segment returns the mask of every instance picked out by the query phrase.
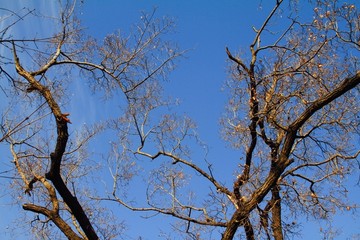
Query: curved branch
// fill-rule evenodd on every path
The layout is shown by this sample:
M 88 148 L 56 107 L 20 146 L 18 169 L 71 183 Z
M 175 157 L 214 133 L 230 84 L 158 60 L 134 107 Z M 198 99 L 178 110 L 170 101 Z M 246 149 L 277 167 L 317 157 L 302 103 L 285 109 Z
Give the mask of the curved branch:
M 250 46 L 250 48 L 252 48 L 259 42 L 260 36 L 268 23 L 277 10 L 280 6 L 283 1 L 284 0 L 277 0 L 277 2 L 275 6 L 268 16 L 259 30 L 256 30 L 256 35 L 254 39 L 254 40 Z
M 202 225 L 211 226 L 226 227 L 227 225 L 226 223 L 222 222 L 209 221 L 209 219 L 204 220 L 204 221 L 193 218 L 191 216 L 187 215 L 183 215 L 179 214 L 172 210 L 159 208 L 155 207 L 134 207 L 126 203 L 113 194 L 114 198 L 94 198 L 92 199 L 99 200 L 111 201 L 119 203 L 125 207 L 133 211 L 146 212 L 155 212 L 160 213 L 165 215 L 169 215 L 175 217 L 179 219 L 198 224 Z M 194 208 L 190 208 L 188 209 L 192 209 Z
M 57 227 L 65 234 L 68 239 L 77 240 L 82 240 L 71 228 L 58 214 L 44 207 L 31 204 L 28 203 L 23 205 L 23 209 L 29 211 L 30 211 L 41 214 L 47 217 L 52 220 Z
M 49 89 L 38 81 L 35 79 L 34 75 L 24 69 L 20 63 L 19 59 L 16 52 L 15 44 L 13 42 L 13 51 L 16 69 L 17 73 L 29 82 L 32 88 L 36 89 L 46 101 L 52 112 L 56 120 L 57 132 L 57 138 L 55 148 L 55 150 L 50 154 L 51 164 L 49 172 L 45 175 L 47 179 L 51 180 L 57 190 L 74 215 L 85 233 L 89 239 L 99 239 L 90 221 L 76 197 L 74 197 L 64 182 L 61 176 L 60 170 L 62 158 L 64 154 L 69 136 L 68 131 L 67 123 L 69 123 L 68 114 L 62 113 L 60 108 Z M 48 65 L 49 67 L 53 65 L 50 60 Z M 43 68 L 45 73 L 48 69 Z
M 326 164 L 330 162 L 335 162 L 337 161 L 334 159 L 340 158 L 349 160 L 350 159 L 356 159 L 360 154 L 360 150 L 353 155 L 349 156 L 345 156 L 338 154 L 334 155 L 329 158 L 319 162 L 312 162 L 302 164 L 295 167 L 286 171 L 283 175 L 282 173 L 282 179 L 289 175 L 295 174 L 294 173 L 298 170 L 307 167 L 318 167 L 322 165 Z M 336 162 L 335 164 L 337 166 Z
M 335 89 L 324 96 L 315 101 L 289 126 L 289 129 L 291 129 L 291 131 L 295 131 L 299 130 L 310 117 L 317 111 L 334 100 L 341 96 L 345 93 L 354 88 L 360 83 L 360 71 L 358 71 L 354 76 L 344 79 Z
M 353 76 L 345 79 L 332 91 L 315 101 L 289 126 L 278 160 L 271 166 L 268 176 L 262 185 L 254 191 L 249 201 L 244 203 L 243 209 L 236 211 L 229 222 L 226 230 L 223 235 L 223 240 L 231 240 L 240 224 L 247 216 L 264 198 L 275 185 L 278 182 L 281 175 L 284 171 L 293 161 L 293 160 L 289 158 L 291 152 L 296 138 L 297 132 L 306 122 L 310 117 L 323 107 L 354 88 L 360 83 L 360 70 Z
M 209 174 L 203 170 L 195 164 L 192 163 L 172 154 L 173 153 L 159 151 L 159 152 L 153 155 L 151 155 L 147 153 L 139 151 L 135 152 L 141 155 L 148 157 L 152 159 L 155 159 L 162 155 L 163 156 L 169 157 L 174 160 L 173 164 L 175 164 L 179 162 L 183 164 L 188 166 L 203 176 L 207 179 L 216 187 L 217 191 L 219 191 L 223 193 L 235 204 L 232 194 L 227 188 L 223 186 L 218 182 Z
M 240 66 L 248 73 L 250 72 L 246 65 L 238 58 L 234 57 L 229 50 L 227 46 L 226 48 L 226 52 L 229 58 L 230 59 Z

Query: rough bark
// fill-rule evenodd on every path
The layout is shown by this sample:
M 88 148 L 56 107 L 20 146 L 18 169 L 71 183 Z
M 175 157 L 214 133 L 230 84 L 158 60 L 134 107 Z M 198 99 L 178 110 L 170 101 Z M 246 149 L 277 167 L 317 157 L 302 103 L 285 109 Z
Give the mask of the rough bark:
M 273 234 L 275 240 L 283 240 L 283 236 L 281 218 L 281 202 L 280 193 L 280 188 L 277 184 L 272 190 L 272 202 L 274 203 L 271 209 L 272 217 L 272 222 L 271 226 Z
M 83 239 L 79 237 L 63 219 L 56 213 L 46 208 L 32 204 L 23 204 L 23 209 L 41 214 L 47 217 L 52 220 L 52 221 L 64 234 L 68 239 L 75 240 L 79 240 Z
M 56 62 L 56 57 L 52 58 L 39 72 L 29 72 L 24 69 L 21 64 L 16 53 L 15 44 L 13 44 L 13 49 L 16 71 L 21 76 L 28 82 L 33 89 L 39 92 L 46 101 L 51 110 L 56 121 L 57 131 L 57 137 L 55 149 L 50 155 L 51 163 L 49 172 L 46 174 L 46 178 L 52 182 L 55 188 L 68 206 L 78 222 L 88 239 L 93 240 L 99 239 L 89 219 L 78 201 L 76 197 L 74 197 L 62 179 L 60 170 L 62 157 L 65 151 L 68 139 L 68 129 L 67 125 L 70 120 L 66 118 L 67 114 L 62 113 L 60 108 L 56 101 L 53 97 L 51 91 L 45 86 L 40 83 L 35 77 L 38 74 L 43 73 Z M 61 45 L 60 44 L 55 55 L 57 57 L 60 53 L 59 49 Z
M 333 90 L 315 101 L 295 120 L 288 126 L 284 142 L 281 148 L 278 160 L 272 164 L 268 176 L 262 185 L 257 189 L 254 192 L 249 200 L 243 204 L 243 209 L 235 211 L 226 228 L 222 236 L 222 240 L 229 240 L 233 239 L 238 228 L 244 220 L 248 217 L 250 213 L 264 198 L 275 186 L 284 171 L 293 161 L 289 158 L 293 146 L 295 141 L 298 130 L 305 124 L 307 120 L 319 110 L 325 106 L 357 86 L 360 82 L 360 70 L 355 75 L 345 79 Z M 276 231 L 277 236 L 280 237 L 281 227 L 280 229 L 275 226 L 277 229 L 272 228 Z M 276 211 L 281 211 L 279 207 Z
M 251 223 L 249 218 L 246 218 L 244 222 L 244 226 L 246 237 L 247 240 L 255 240 L 253 227 Z

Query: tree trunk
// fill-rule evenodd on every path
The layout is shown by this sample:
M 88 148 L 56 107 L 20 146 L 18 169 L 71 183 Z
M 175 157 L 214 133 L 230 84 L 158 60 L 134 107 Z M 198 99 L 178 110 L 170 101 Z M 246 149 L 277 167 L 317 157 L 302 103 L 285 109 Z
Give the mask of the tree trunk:
M 274 239 L 277 240 L 283 240 L 282 226 L 281 219 L 281 200 L 279 192 L 280 192 L 280 188 L 277 184 L 272 190 L 272 200 L 274 204 L 271 209 L 272 215 L 272 222 L 271 226 L 273 233 Z

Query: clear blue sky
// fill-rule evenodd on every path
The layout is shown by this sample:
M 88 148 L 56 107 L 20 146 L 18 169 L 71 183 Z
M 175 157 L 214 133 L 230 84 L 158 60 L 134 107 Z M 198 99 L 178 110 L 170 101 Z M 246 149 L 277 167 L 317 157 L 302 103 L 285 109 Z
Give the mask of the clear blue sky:
M 222 176 L 229 186 L 234 178 L 232 169 L 238 165 L 239 154 L 235 151 L 228 149 L 220 139 L 219 122 L 226 100 L 226 92 L 221 90 L 228 75 L 225 50 L 226 46 L 235 51 L 241 50 L 246 51 L 254 35 L 252 27 L 258 28 L 271 8 L 273 1 L 267 0 L 258 1 L 254 0 L 226 0 L 222 1 L 208 0 L 187 1 L 173 0 L 163 1 L 145 0 L 85 0 L 79 11 L 83 26 L 89 34 L 101 40 L 104 36 L 119 29 L 129 31 L 129 26 L 139 21 L 142 10 L 150 12 L 156 7 L 156 15 L 160 17 L 164 15 L 174 18 L 177 26 L 174 33 L 169 36 L 183 49 L 190 49 L 186 56 L 179 61 L 177 69 L 170 75 L 170 81 L 166 86 L 167 93 L 181 100 L 181 105 L 178 109 L 180 113 L 185 113 L 191 117 L 198 123 L 200 137 L 208 144 L 210 152 L 208 158 L 219 166 L 215 173 Z M 113 211 L 120 213 L 129 226 L 128 233 L 132 238 L 140 234 L 147 240 L 158 239 L 159 229 L 161 228 L 159 219 L 166 222 L 166 218 L 158 218 L 148 219 L 145 225 L 141 225 L 140 231 L 137 221 L 144 222 L 139 217 L 139 213 L 133 213 L 117 207 Z M 59 11 L 57 1 L 41 0 L 24 1 L 18 0 L 0 0 L 0 7 L 11 9 L 15 11 L 25 6 L 35 9 L 50 16 L 55 15 Z M 5 231 L 12 220 L 16 218 L 17 211 L 20 207 L 7 205 L 10 201 L 7 195 L 0 194 L 0 239 L 11 239 L 11 235 Z M 75 90 L 74 101 L 69 110 L 72 114 L 73 127 L 80 126 L 85 121 L 82 113 L 78 111 L 80 105 L 85 103 L 100 111 L 102 107 L 94 99 L 88 100 L 85 93 Z M 30 29 L 25 21 L 16 31 L 17 35 L 21 33 L 31 37 L 34 31 L 41 34 L 50 31 L 47 22 L 33 22 Z M 337 225 L 343 232 L 358 233 L 359 221 L 350 216 L 345 215 L 342 219 L 339 215 Z M 308 222 L 304 220 L 303 239 L 320 239 L 319 230 L 320 225 L 315 222 Z M 0 172 L 6 170 L 10 159 L 2 156 L 0 164 Z M 15 239 L 29 239 L 29 237 L 16 235 Z M 112 112 L 110 108 L 104 107 L 105 113 Z M 2 152 L 8 149 L 0 148 Z M 358 192 L 353 197 L 359 197 Z

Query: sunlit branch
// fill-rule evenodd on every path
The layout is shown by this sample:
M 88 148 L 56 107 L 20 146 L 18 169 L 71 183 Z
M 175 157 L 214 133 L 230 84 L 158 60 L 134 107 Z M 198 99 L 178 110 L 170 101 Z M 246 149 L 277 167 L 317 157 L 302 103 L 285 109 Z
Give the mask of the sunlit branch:
M 227 188 L 223 186 L 219 183 L 209 174 L 197 166 L 197 165 L 183 159 L 168 152 L 163 152 L 161 151 L 153 155 L 144 152 L 138 151 L 137 153 L 140 155 L 151 158 L 151 159 L 155 159 L 161 156 L 165 156 L 170 158 L 174 160 L 173 164 L 175 164 L 179 162 L 190 167 L 210 181 L 216 188 L 217 190 L 225 194 L 232 201 L 234 201 L 231 193 Z
M 184 53 L 181 52 L 176 54 L 175 54 L 168 58 L 159 65 L 153 70 L 149 73 L 147 75 L 145 78 L 137 83 L 129 89 L 128 89 L 124 92 L 125 94 L 129 92 L 133 91 L 149 79 L 151 78 L 157 73 L 165 66 L 171 61 L 175 58 L 180 56 Z
M 273 16 L 277 11 L 283 1 L 284 0 L 278 0 L 276 4 L 272 10 L 269 15 L 263 23 L 259 30 L 256 30 L 256 35 L 250 47 L 252 50 L 253 48 L 260 40 L 259 40 L 261 35 L 265 28 L 268 24 L 270 20 L 271 20 Z M 254 53 L 253 51 L 253 55 L 252 57 L 257 54 L 256 50 Z
M 41 109 L 46 103 L 45 101 L 43 104 L 42 104 L 37 108 L 21 121 L 11 129 L 6 132 L 0 140 L 0 142 L 1 142 L 12 135 L 13 134 L 28 126 L 29 126 L 40 119 L 40 118 L 34 120 L 24 125 L 22 124 L 25 122 L 29 120 L 31 116 Z M 48 115 L 43 116 L 44 117 Z M 21 126 L 22 125 L 24 126 Z
M 24 69 L 20 63 L 19 59 L 16 52 L 15 44 L 13 42 L 13 52 L 15 63 L 15 67 L 18 74 L 28 81 L 31 86 L 39 92 L 46 101 L 51 110 L 56 120 L 57 132 L 57 137 L 54 151 L 50 155 L 51 162 L 50 169 L 46 174 L 46 178 L 52 181 L 52 182 L 64 201 L 69 207 L 75 215 L 83 230 L 90 239 L 98 239 L 98 237 L 82 207 L 76 198 L 71 193 L 62 179 L 60 169 L 61 163 L 66 147 L 68 140 L 68 129 L 67 124 L 71 121 L 67 118 L 68 114 L 62 113 L 60 108 L 49 89 L 38 81 L 35 79 L 34 75 Z M 49 64 L 45 64 L 43 68 L 40 71 L 46 72 L 56 61 L 57 57 L 55 53 L 56 58 L 49 61 Z
M 25 174 L 22 168 L 21 168 L 18 156 L 15 151 L 14 148 L 14 144 L 10 144 L 10 149 L 13 156 L 13 161 L 17 170 L 17 171 L 19 174 L 22 180 L 27 187 L 29 183 L 29 181 L 27 179 Z
M 240 66 L 249 74 L 250 71 L 244 63 L 240 59 L 233 56 L 227 47 L 226 48 L 226 52 L 229 58 L 230 59 L 236 63 Z
M 117 202 L 119 203 L 125 207 L 133 211 L 146 212 L 155 212 L 163 214 L 172 216 L 182 220 L 188 221 L 189 222 L 198 224 L 203 225 L 213 226 L 226 227 L 226 223 L 222 222 L 214 222 L 206 220 L 203 221 L 198 219 L 193 218 L 190 216 L 177 213 L 171 209 L 166 209 L 154 207 L 150 207 L 146 208 L 146 207 L 142 208 L 136 207 L 131 206 L 123 201 L 119 198 L 117 196 L 113 195 L 114 198 L 92 198 L 96 200 L 101 200 Z M 194 209 L 192 206 L 190 209 Z
M 353 76 L 345 79 L 333 90 L 324 96 L 315 101 L 289 126 L 289 129 L 291 129 L 291 131 L 296 131 L 316 112 L 323 107 L 337 98 L 341 96 L 348 91 L 356 87 L 360 82 L 360 71 Z
M 44 215 L 53 221 L 55 225 L 57 225 L 61 231 L 62 230 L 65 235 L 70 239 L 77 240 L 82 240 L 71 228 L 58 214 L 44 207 L 39 206 L 34 204 L 30 204 L 28 203 L 23 205 L 23 209 Z
M 61 38 L 59 42 L 55 52 L 52 58 L 43 66 L 37 71 L 33 72 L 30 72 L 30 75 L 35 76 L 41 75 L 42 74 L 46 72 L 49 68 L 55 64 L 57 60 L 60 55 L 61 51 L 61 48 L 65 41 L 66 36 L 65 27 L 64 25 L 63 28 L 63 33 Z
M 337 165 L 337 159 L 352 160 L 357 158 L 360 154 L 360 150 L 358 150 L 355 154 L 348 156 L 347 156 L 340 154 L 336 154 L 322 161 L 316 162 L 309 162 L 302 164 L 299 165 L 286 171 L 282 176 L 282 178 L 283 180 L 286 176 L 294 174 L 297 171 L 304 168 L 311 167 L 319 167 L 325 164 L 332 163 L 334 163 L 336 168 L 338 168 Z

